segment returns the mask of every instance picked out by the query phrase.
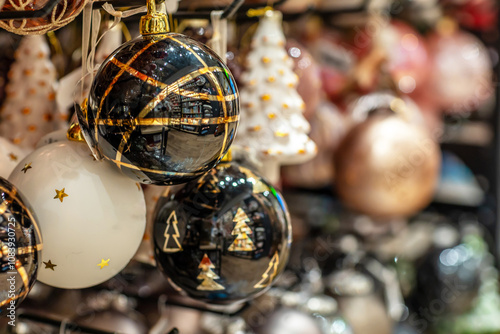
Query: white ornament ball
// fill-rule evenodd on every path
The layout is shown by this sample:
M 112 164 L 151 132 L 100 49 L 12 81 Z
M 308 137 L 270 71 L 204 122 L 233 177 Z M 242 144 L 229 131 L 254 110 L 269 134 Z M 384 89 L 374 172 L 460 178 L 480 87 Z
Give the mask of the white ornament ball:
M 142 188 L 105 161 L 95 161 L 85 143 L 66 141 L 61 141 L 41 147 L 23 159 L 11 175 L 9 179 L 28 199 L 37 215 L 44 240 L 44 246 L 42 254 L 42 266 L 37 277 L 41 282 L 58 288 L 77 289 L 90 287 L 101 283 L 111 278 L 125 267 L 139 247 L 144 233 L 146 221 L 146 208 Z
M 14 144 L 6 138 L 0 137 L 0 177 L 7 178 L 17 165 L 21 159 L 23 159 L 27 155 L 28 151 Z
M 37 149 L 43 146 L 53 143 L 63 141 L 67 141 L 67 129 L 63 129 L 55 131 L 54 131 L 47 134 L 42 137 L 37 143 L 35 149 Z

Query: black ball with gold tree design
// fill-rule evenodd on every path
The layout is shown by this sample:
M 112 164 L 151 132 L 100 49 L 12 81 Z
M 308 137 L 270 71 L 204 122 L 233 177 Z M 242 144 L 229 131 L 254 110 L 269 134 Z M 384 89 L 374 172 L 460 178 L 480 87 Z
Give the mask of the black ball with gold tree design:
M 237 87 L 231 73 L 218 56 L 204 45 L 180 34 L 168 33 L 167 16 L 155 12 L 154 1 L 148 0 L 148 14 L 141 20 L 141 37 L 124 44 L 109 56 L 100 68 L 92 84 L 87 105 L 79 113 L 79 120 L 87 142 L 95 152 L 116 164 L 125 174 L 142 183 L 165 185 L 185 183 L 202 175 L 216 165 L 227 151 L 234 138 L 239 118 L 239 104 Z
M 0 282 L 0 316 L 15 320 L 15 310 L 24 299 L 29 292 L 36 280 L 37 274 L 41 259 L 40 253 L 42 248 L 41 234 L 33 212 L 26 200 L 12 184 L 6 180 L 0 177 Z
M 160 199 L 155 210 L 154 233 L 155 257 L 158 265 L 172 283 L 194 298 L 208 303 L 219 304 L 227 304 L 247 300 L 265 291 L 282 271 L 287 263 L 291 241 L 291 226 L 286 205 L 281 195 L 268 183 L 250 170 L 235 163 L 223 161 L 218 166 L 202 177 L 185 185 L 182 189 L 173 194 L 168 194 Z

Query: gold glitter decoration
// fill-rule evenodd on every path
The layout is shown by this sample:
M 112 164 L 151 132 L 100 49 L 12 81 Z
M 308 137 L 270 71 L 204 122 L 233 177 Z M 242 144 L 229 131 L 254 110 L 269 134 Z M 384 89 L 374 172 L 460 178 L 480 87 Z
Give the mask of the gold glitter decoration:
M 69 195 L 65 193 L 65 188 L 62 188 L 62 190 L 59 190 L 55 189 L 56 195 L 53 199 L 59 199 L 61 203 L 62 202 L 63 202 L 64 197 L 68 197 Z
M 238 208 L 237 212 L 233 220 L 236 224 L 231 234 L 236 236 L 236 238 L 227 250 L 231 252 L 242 251 L 252 251 L 256 249 L 253 242 L 249 236 L 253 234 L 253 232 L 247 223 L 250 223 L 250 220 L 242 208 Z
M 32 168 L 31 166 L 32 162 L 29 163 L 24 165 L 25 166 L 21 169 L 22 173 L 23 171 L 25 175 L 27 171 Z
M 215 269 L 215 267 L 211 261 L 208 257 L 206 253 L 205 253 L 203 258 L 198 267 L 201 271 L 197 278 L 199 280 L 203 280 L 196 290 L 211 291 L 225 290 L 224 286 L 223 286 L 218 283 L 214 280 L 221 278 L 211 269 Z
M 45 266 L 45 269 L 52 269 L 50 270 L 55 271 L 54 269 L 57 265 L 52 263 L 50 259 L 48 262 L 43 261 L 45 262 L 43 262 Z
M 178 237 L 179 239 L 180 235 L 178 228 L 178 222 L 175 210 L 170 214 L 170 215 L 168 219 L 167 220 L 167 225 L 165 229 L 164 235 L 166 239 L 164 244 L 163 249 L 164 252 L 173 253 L 180 251 L 182 251 L 182 247 L 179 242 Z M 170 235 L 174 241 L 176 246 L 174 247 L 168 247 L 168 243 L 170 239 Z M 173 235 L 168 232 L 171 227 L 173 228 Z
M 277 274 L 279 265 L 279 256 L 277 250 L 269 263 L 268 268 L 264 274 L 262 275 L 262 279 L 258 283 L 254 285 L 254 288 L 257 289 L 264 288 L 270 285 L 273 281 Z M 272 269 L 272 273 L 270 275 L 270 273 Z
M 110 259 L 104 260 L 103 258 L 100 263 L 96 265 L 100 267 L 100 269 L 104 269 L 102 268 L 109 266 L 109 263 Z

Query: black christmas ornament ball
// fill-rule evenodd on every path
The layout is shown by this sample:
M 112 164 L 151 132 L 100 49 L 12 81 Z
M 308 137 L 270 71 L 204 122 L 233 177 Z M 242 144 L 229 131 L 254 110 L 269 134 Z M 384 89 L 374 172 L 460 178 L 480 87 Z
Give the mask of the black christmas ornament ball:
M 87 105 L 78 111 L 80 124 L 86 140 L 93 151 L 114 163 L 128 176 L 142 183 L 164 185 L 180 184 L 193 180 L 207 172 L 217 164 L 227 151 L 233 140 L 239 119 L 239 106 L 238 93 L 234 78 L 222 61 L 215 53 L 204 45 L 181 34 L 169 33 L 159 33 L 142 36 L 124 44 L 110 55 L 101 66 L 92 84 Z
M 284 269 L 288 259 L 291 242 L 291 226 L 286 205 L 281 195 L 268 183 L 250 170 L 232 162 L 223 162 L 215 168 L 197 180 L 191 182 L 177 192 L 160 199 L 155 210 L 154 233 L 155 255 L 158 266 L 167 275 L 171 282 L 193 298 L 215 304 L 226 304 L 248 300 L 266 290 Z
M 16 321 L 16 314 L 15 310 L 24 299 L 31 289 L 36 280 L 41 258 L 42 243 L 40 230 L 29 204 L 14 186 L 6 180 L 0 177 L 0 245 L 1 249 L 0 258 L 0 316 Z

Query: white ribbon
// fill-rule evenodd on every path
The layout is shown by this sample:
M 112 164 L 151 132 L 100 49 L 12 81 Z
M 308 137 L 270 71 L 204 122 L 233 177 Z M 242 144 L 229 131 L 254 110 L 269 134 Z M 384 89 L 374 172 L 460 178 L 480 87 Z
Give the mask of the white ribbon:
M 210 47 L 217 53 L 224 63 L 226 63 L 227 43 L 227 19 L 221 19 L 223 11 L 211 11 L 211 20 L 213 28 L 213 36 L 209 43 Z

